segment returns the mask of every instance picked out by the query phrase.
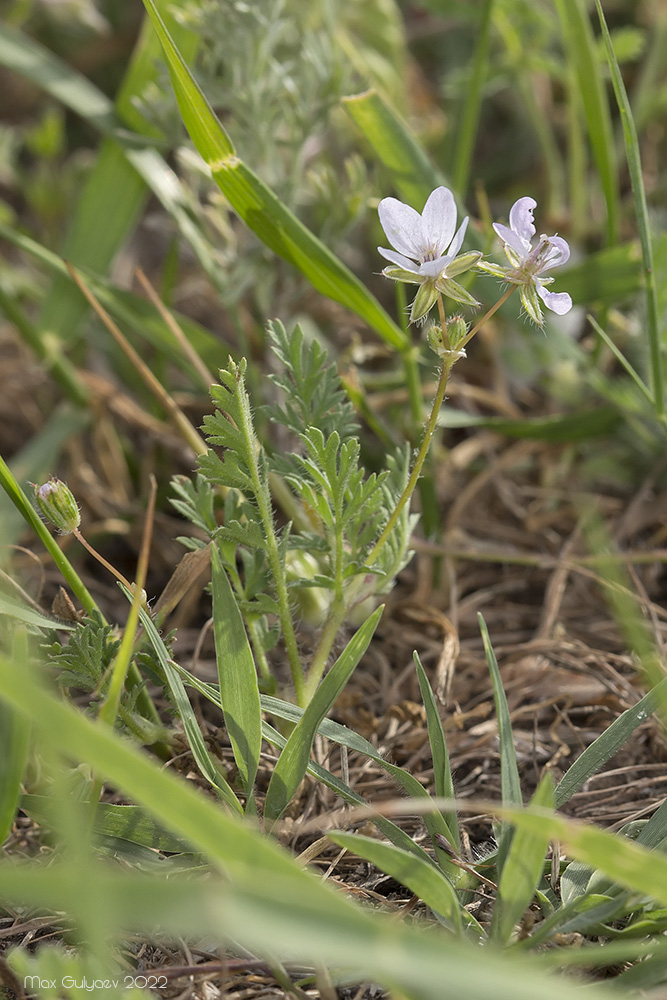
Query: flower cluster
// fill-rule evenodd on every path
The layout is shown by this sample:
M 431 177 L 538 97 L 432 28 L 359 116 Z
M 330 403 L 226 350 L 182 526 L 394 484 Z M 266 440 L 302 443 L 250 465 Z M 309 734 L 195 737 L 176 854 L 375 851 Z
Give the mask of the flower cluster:
M 479 305 L 469 292 L 453 279 L 472 267 L 491 273 L 518 287 L 525 311 L 540 327 L 545 323 L 539 301 L 559 316 L 567 313 L 572 307 L 571 297 L 566 292 L 554 293 L 547 290 L 554 277 L 543 275 L 569 260 L 570 250 L 566 241 L 558 236 L 540 236 L 534 247 L 532 241 L 536 231 L 532 215 L 537 203 L 530 197 L 519 198 L 510 209 L 509 227 L 496 222 L 493 228 L 503 244 L 510 266 L 504 267 L 482 260 L 482 254 L 473 250 L 460 254 L 469 219 L 465 218 L 456 231 L 457 213 L 453 192 L 442 186 L 430 193 L 421 216 L 416 210 L 394 198 L 383 198 L 378 207 L 380 221 L 393 250 L 378 247 L 378 252 L 394 266 L 384 268 L 383 274 L 391 279 L 420 285 L 410 311 L 410 322 L 423 320 L 441 294 L 468 307 Z

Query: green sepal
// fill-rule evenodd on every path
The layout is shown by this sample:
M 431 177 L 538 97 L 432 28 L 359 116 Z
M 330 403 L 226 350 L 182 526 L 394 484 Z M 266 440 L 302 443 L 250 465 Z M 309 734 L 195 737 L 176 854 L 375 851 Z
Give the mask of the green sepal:
M 442 276 L 435 281 L 436 290 L 454 301 L 474 308 L 480 304 L 471 294 L 458 283 L 446 277 Z
M 417 284 L 422 284 L 423 278 L 416 272 L 410 271 L 406 269 L 395 267 L 390 267 L 383 269 L 382 274 L 389 279 L 406 283 Z
M 410 315 L 410 322 L 416 322 L 423 318 L 430 310 L 438 299 L 438 290 L 435 282 L 429 281 L 421 284 L 421 285 L 412 304 Z
M 446 266 L 446 273 L 448 277 L 452 277 L 468 270 L 478 262 L 483 256 L 481 252 L 477 251 L 471 251 L 455 257 L 453 261 Z

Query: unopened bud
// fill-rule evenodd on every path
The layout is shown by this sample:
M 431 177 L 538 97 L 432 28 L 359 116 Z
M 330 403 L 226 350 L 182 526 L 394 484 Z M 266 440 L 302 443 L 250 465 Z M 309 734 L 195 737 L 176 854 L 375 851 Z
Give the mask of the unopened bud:
M 442 329 L 439 324 L 435 324 L 430 327 L 426 335 L 429 346 L 439 357 L 444 358 L 453 355 L 457 358 L 465 356 L 465 351 L 457 348 L 467 334 L 467 325 L 461 316 L 456 315 L 447 322 L 447 344 L 444 338 Z
M 75 498 L 65 483 L 57 479 L 53 478 L 46 483 L 40 486 L 33 484 L 36 504 L 41 513 L 58 529 L 61 534 L 68 534 L 75 530 L 80 525 L 80 513 Z

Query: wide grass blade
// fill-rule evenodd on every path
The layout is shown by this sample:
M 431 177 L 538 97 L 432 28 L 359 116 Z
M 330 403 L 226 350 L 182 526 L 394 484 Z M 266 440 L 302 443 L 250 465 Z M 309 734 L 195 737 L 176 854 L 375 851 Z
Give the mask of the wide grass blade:
M 325 965 L 344 971 L 344 982 L 372 981 L 386 985 L 391 995 L 413 1000 L 441 1000 L 448 995 L 473 1000 L 576 1000 L 581 997 L 581 985 L 549 974 L 539 962 L 527 959 L 510 961 L 493 952 L 434 931 L 374 915 L 354 905 L 301 871 L 293 879 L 249 865 L 243 884 L 229 884 L 212 877 L 175 878 L 117 870 L 98 864 L 87 869 L 87 891 L 96 899 L 103 899 L 116 919 L 114 931 L 147 932 L 158 926 L 166 937 L 240 942 L 259 956 Z M 6 864 L 0 867 L 3 896 L 12 904 L 76 913 L 80 903 L 80 872 L 74 863 L 55 860 L 50 865 Z M 611 1000 L 619 994 L 600 985 L 586 986 L 586 996 L 594 1000 Z
M 207 101 L 165 26 L 153 0 L 143 0 L 162 43 L 174 89 L 184 122 L 200 154 L 210 168 L 216 182 L 240 217 L 270 249 L 300 270 L 318 291 L 344 305 L 365 320 L 386 342 L 397 348 L 405 346 L 406 336 L 355 276 L 296 218 L 267 186 L 237 157 L 232 143 Z
M 171 696 L 180 718 L 194 759 L 201 773 L 210 783 L 223 800 L 234 812 L 241 814 L 244 810 L 234 792 L 212 759 L 205 744 L 198 721 L 187 696 L 181 677 L 171 661 L 158 631 L 146 610 L 140 609 L 140 618 L 166 678 Z
M 421 695 L 426 712 L 427 726 L 433 762 L 435 793 L 438 797 L 454 799 L 455 793 L 445 736 L 436 700 L 418 653 L 414 650 L 413 657 L 417 671 Z M 457 850 L 460 846 L 460 838 L 456 811 L 446 811 L 443 816 L 450 832 L 450 841 Z
M 262 722 L 257 673 L 251 648 L 245 630 L 242 618 L 217 548 L 214 544 L 211 550 L 213 609 L 213 622 L 220 693 L 226 728 L 231 741 L 235 757 L 248 797 L 252 797 L 252 790 L 258 766 L 262 735 Z
M 500 751 L 502 802 L 505 807 L 520 806 L 523 802 L 509 710 L 498 665 L 485 622 L 481 614 L 477 616 L 482 636 L 487 663 L 491 676 L 498 727 Z M 498 838 L 498 870 L 502 870 L 512 836 L 512 827 L 502 822 Z
M 367 648 L 372 638 L 385 606 L 381 605 L 371 615 L 352 638 L 321 683 L 289 738 L 272 774 L 266 797 L 264 815 L 269 822 L 275 821 L 281 816 L 304 777 L 309 761 L 312 744 L 320 724 L 339 696 Z
M 606 22 L 600 0 L 595 0 L 613 86 L 621 118 L 638 228 L 641 241 L 646 303 L 646 318 L 650 350 L 653 395 L 655 402 L 656 414 L 661 417 L 664 412 L 664 399 L 662 347 L 659 323 L 657 291 L 652 242 L 638 137 L 630 104 Z
M 566 56 L 573 64 L 584 108 L 592 151 L 596 163 L 607 208 L 607 234 L 608 244 L 617 243 L 619 187 L 612 125 L 597 48 L 591 24 L 584 0 L 555 0 L 561 22 Z
M 55 750 L 72 759 L 85 762 L 204 855 L 231 879 L 230 885 L 210 877 L 202 882 L 149 877 L 88 865 L 85 890 L 96 899 L 105 899 L 120 925 L 136 927 L 158 924 L 163 930 L 190 938 L 194 934 L 229 936 L 263 955 L 279 953 L 349 968 L 391 986 L 398 986 L 407 996 L 424 1000 L 442 1000 L 442 984 L 469 1000 L 487 1000 L 492 987 L 494 1000 L 575 1000 L 580 989 L 544 975 L 534 963 L 510 963 L 459 940 L 382 919 L 355 906 L 302 869 L 271 840 L 222 810 L 210 799 L 110 730 L 49 693 L 28 669 L 0 656 L 0 690 L 3 698 L 34 723 Z M 20 904 L 77 912 L 81 905 L 80 869 L 57 861 L 46 868 L 33 864 L 19 866 L 14 862 L 0 866 L 3 899 Z M 592 1000 L 610 1000 L 610 992 L 592 986 L 588 992 Z M 186 906 L 187 893 L 195 894 Z
M 327 833 L 327 837 L 339 846 L 364 859 L 395 879 L 416 895 L 434 911 L 451 922 L 460 934 L 462 927 L 462 907 L 455 891 L 448 879 L 430 864 L 426 863 L 412 854 L 379 840 L 358 834 L 335 830 Z
M 549 837 L 540 832 L 519 829 L 514 835 L 500 876 L 498 897 L 494 909 L 491 927 L 491 939 L 501 944 L 506 944 L 510 940 L 513 930 L 534 898 L 536 890 L 542 876 Z M 531 801 L 532 805 L 550 808 L 553 804 L 553 782 L 550 774 L 546 774 L 540 783 Z

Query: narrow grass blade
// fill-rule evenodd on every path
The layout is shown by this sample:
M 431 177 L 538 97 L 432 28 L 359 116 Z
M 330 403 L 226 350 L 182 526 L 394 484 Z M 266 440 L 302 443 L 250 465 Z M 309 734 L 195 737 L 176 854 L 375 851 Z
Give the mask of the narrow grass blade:
M 586 317 L 597 333 L 625 370 L 646 400 L 653 406 L 655 406 L 655 398 L 642 379 L 626 357 L 617 347 L 591 314 Z
M 233 145 L 196 82 L 166 28 L 153 0 L 143 0 L 162 43 L 174 89 L 185 124 L 200 154 L 210 168 L 216 182 L 241 218 L 269 248 L 300 270 L 318 291 L 344 305 L 362 318 L 388 343 L 398 348 L 405 346 L 406 336 L 362 284 L 280 201 L 277 197 L 236 155 Z
M 435 793 L 438 797 L 454 799 L 455 794 L 445 736 L 436 700 L 419 656 L 415 650 L 413 656 L 417 672 L 420 690 L 426 713 L 427 725 L 433 762 Z M 451 834 L 451 844 L 458 849 L 461 845 L 456 811 L 447 811 L 443 816 Z
M 656 414 L 660 417 L 664 412 L 664 396 L 661 335 L 659 325 L 658 304 L 652 242 L 638 137 L 628 97 L 607 26 L 600 0 L 595 0 L 613 86 L 622 122 L 626 153 L 642 250 L 646 305 L 646 316 L 650 349 L 653 394 L 655 402 Z
M 495 0 L 484 0 L 477 24 L 475 48 L 468 78 L 463 89 L 463 105 L 457 130 L 453 171 L 452 169 L 454 189 L 461 198 L 465 198 L 469 182 L 471 160 L 478 126 L 483 95 L 483 87 L 488 69 L 488 55 L 492 14 Z
M 163 671 L 174 703 L 184 728 L 187 739 L 195 761 L 201 773 L 210 783 L 226 804 L 238 815 L 244 811 L 234 792 L 212 759 L 207 749 L 197 720 L 178 672 L 171 661 L 160 635 L 147 612 L 140 608 L 140 618 Z
M 209 243 L 192 217 L 180 180 L 161 155 L 153 148 L 154 136 L 129 132 L 109 99 L 83 76 L 60 60 L 37 42 L 13 28 L 0 24 L 0 63 L 25 76 L 108 138 L 114 145 L 102 144 L 101 155 L 100 180 L 85 190 L 83 203 L 75 216 L 85 232 L 72 236 L 74 251 L 81 253 L 82 240 L 98 239 L 100 245 L 93 255 L 100 269 L 118 247 L 123 231 L 129 232 L 144 200 L 144 189 L 152 192 L 175 222 L 183 236 L 190 244 L 207 274 L 215 284 L 218 267 Z M 108 240 L 99 238 L 100 224 L 95 212 L 101 210 L 100 192 L 104 184 L 106 188 L 105 198 L 118 199 L 118 190 L 127 192 L 127 203 L 121 201 L 118 215 L 121 225 L 114 224 Z M 73 339 L 72 328 L 67 324 L 76 316 L 63 313 L 63 322 L 55 313 L 55 307 L 49 298 L 45 310 L 63 339 Z M 53 292 L 58 302 L 58 287 L 65 286 L 58 280 Z M 134 116 L 129 116 L 133 126 L 138 124 Z M 119 190 L 119 177 L 126 178 Z
M 568 290 L 575 304 L 590 306 L 591 303 L 598 303 L 603 306 L 616 306 L 620 300 L 634 296 L 642 290 L 641 264 L 639 258 L 639 248 L 635 240 L 621 245 L 605 248 L 564 269 L 556 279 L 552 287 L 554 291 Z
M 221 699 L 226 726 L 232 745 L 236 762 L 244 784 L 247 796 L 251 796 L 258 765 L 262 735 L 262 723 L 257 674 L 252 652 L 245 630 L 240 612 L 217 548 L 214 544 L 211 549 L 211 557 L 214 629 L 217 665 Z
M 290 736 L 272 774 L 266 797 L 264 813 L 266 820 L 274 822 L 281 816 L 304 777 L 309 761 L 312 744 L 320 724 L 339 696 L 367 648 L 370 642 L 384 610 L 384 605 L 380 605 L 371 615 L 355 634 L 323 680 Z
M 363 93 L 343 98 L 342 103 L 344 109 L 360 130 L 380 161 L 390 172 L 397 190 L 405 202 L 421 209 L 431 191 L 446 182 L 406 125 L 375 90 L 369 90 Z
M 555 789 L 554 801 L 556 808 L 561 808 L 569 799 L 594 774 L 626 743 L 630 736 L 667 698 L 667 677 L 650 691 L 633 707 L 625 711 L 582 753 L 568 770 Z
M 482 636 L 487 663 L 491 676 L 498 727 L 500 752 L 502 801 L 504 806 L 518 806 L 523 803 L 509 710 L 502 683 L 501 676 L 485 622 L 481 614 L 477 616 Z M 502 822 L 498 839 L 498 869 L 501 873 L 512 836 L 511 825 Z
M 491 939 L 502 945 L 508 943 L 515 927 L 534 898 L 536 890 L 542 876 L 549 839 L 548 835 L 533 831 L 518 830 L 513 838 L 501 873 L 498 896 L 494 909 L 491 927 Z M 550 774 L 546 774 L 540 783 L 531 801 L 531 805 L 548 807 L 553 807 L 553 782 Z
M 413 838 L 390 820 L 386 818 L 377 816 L 371 820 L 376 827 L 389 841 L 405 851 L 418 857 L 423 861 L 435 868 L 435 864 L 429 855 L 415 842 Z M 367 802 L 340 779 L 325 768 L 311 759 L 307 768 L 307 772 L 340 796 L 342 800 L 351 805 L 368 806 Z M 265 721 L 262 728 L 263 738 L 271 745 L 281 750 L 286 746 L 287 739 Z
M 133 330 L 182 367 L 184 363 L 183 354 L 166 325 L 150 303 L 141 297 L 113 286 L 105 278 L 91 274 L 85 266 L 81 271 L 86 277 L 87 283 L 98 299 L 115 319 Z M 31 256 L 57 275 L 65 275 L 71 284 L 71 278 L 63 260 L 43 245 L 12 228 L 0 223 L 0 236 Z M 173 314 L 197 353 L 213 365 L 220 358 L 220 345 L 216 337 L 200 324 L 178 313 Z M 48 360 L 49 352 L 62 351 L 62 342 L 58 344 L 42 337 L 39 345 L 26 336 L 28 342 L 44 360 Z
M 363 835 L 334 830 L 327 833 L 327 837 L 339 846 L 364 859 L 395 879 L 416 895 L 434 911 L 451 922 L 460 934 L 462 927 L 462 908 L 455 891 L 448 879 L 431 865 L 424 862 L 413 854 L 400 849 L 393 845 Z
M 561 22 L 566 56 L 573 64 L 583 103 L 593 155 L 596 163 L 607 208 L 607 243 L 614 245 L 617 241 L 619 188 L 612 126 L 609 108 L 604 88 L 604 81 L 591 24 L 584 0 L 555 0 Z
M 465 881 L 464 875 L 448 859 L 446 854 L 437 845 L 437 834 L 444 836 L 449 843 L 454 843 L 455 835 L 446 822 L 443 814 L 434 806 L 432 811 L 423 809 L 424 801 L 431 802 L 431 796 L 418 779 L 402 768 L 384 759 L 369 742 L 359 735 L 331 720 L 323 719 L 318 728 L 319 733 L 332 741 L 364 755 L 392 777 L 408 796 L 420 803 L 419 810 L 424 816 L 424 822 L 433 841 L 440 864 L 457 885 L 459 881 Z M 264 711 L 289 721 L 299 721 L 302 717 L 303 709 L 269 696 L 262 696 L 261 700 Z
M 367 806 L 366 801 L 341 780 L 321 765 L 311 759 L 308 764 L 307 772 L 336 793 L 350 805 Z M 404 831 L 390 820 L 383 817 L 373 817 L 372 822 L 392 843 L 416 855 L 429 863 L 434 864 L 429 855 Z M 302 718 L 304 710 L 291 704 L 269 696 L 261 696 L 261 705 L 266 712 L 296 723 Z M 174 664 L 187 685 L 192 687 L 222 710 L 222 703 L 218 687 L 206 683 L 200 680 L 179 665 Z M 262 736 L 265 741 L 282 751 L 288 740 L 268 723 L 264 721 L 262 725 Z M 325 718 L 318 729 L 320 735 L 330 735 L 331 727 L 355 737 L 355 733 Z M 356 738 L 364 744 L 375 754 L 374 748 L 360 736 Z M 340 737 L 334 742 L 343 743 L 345 737 Z

